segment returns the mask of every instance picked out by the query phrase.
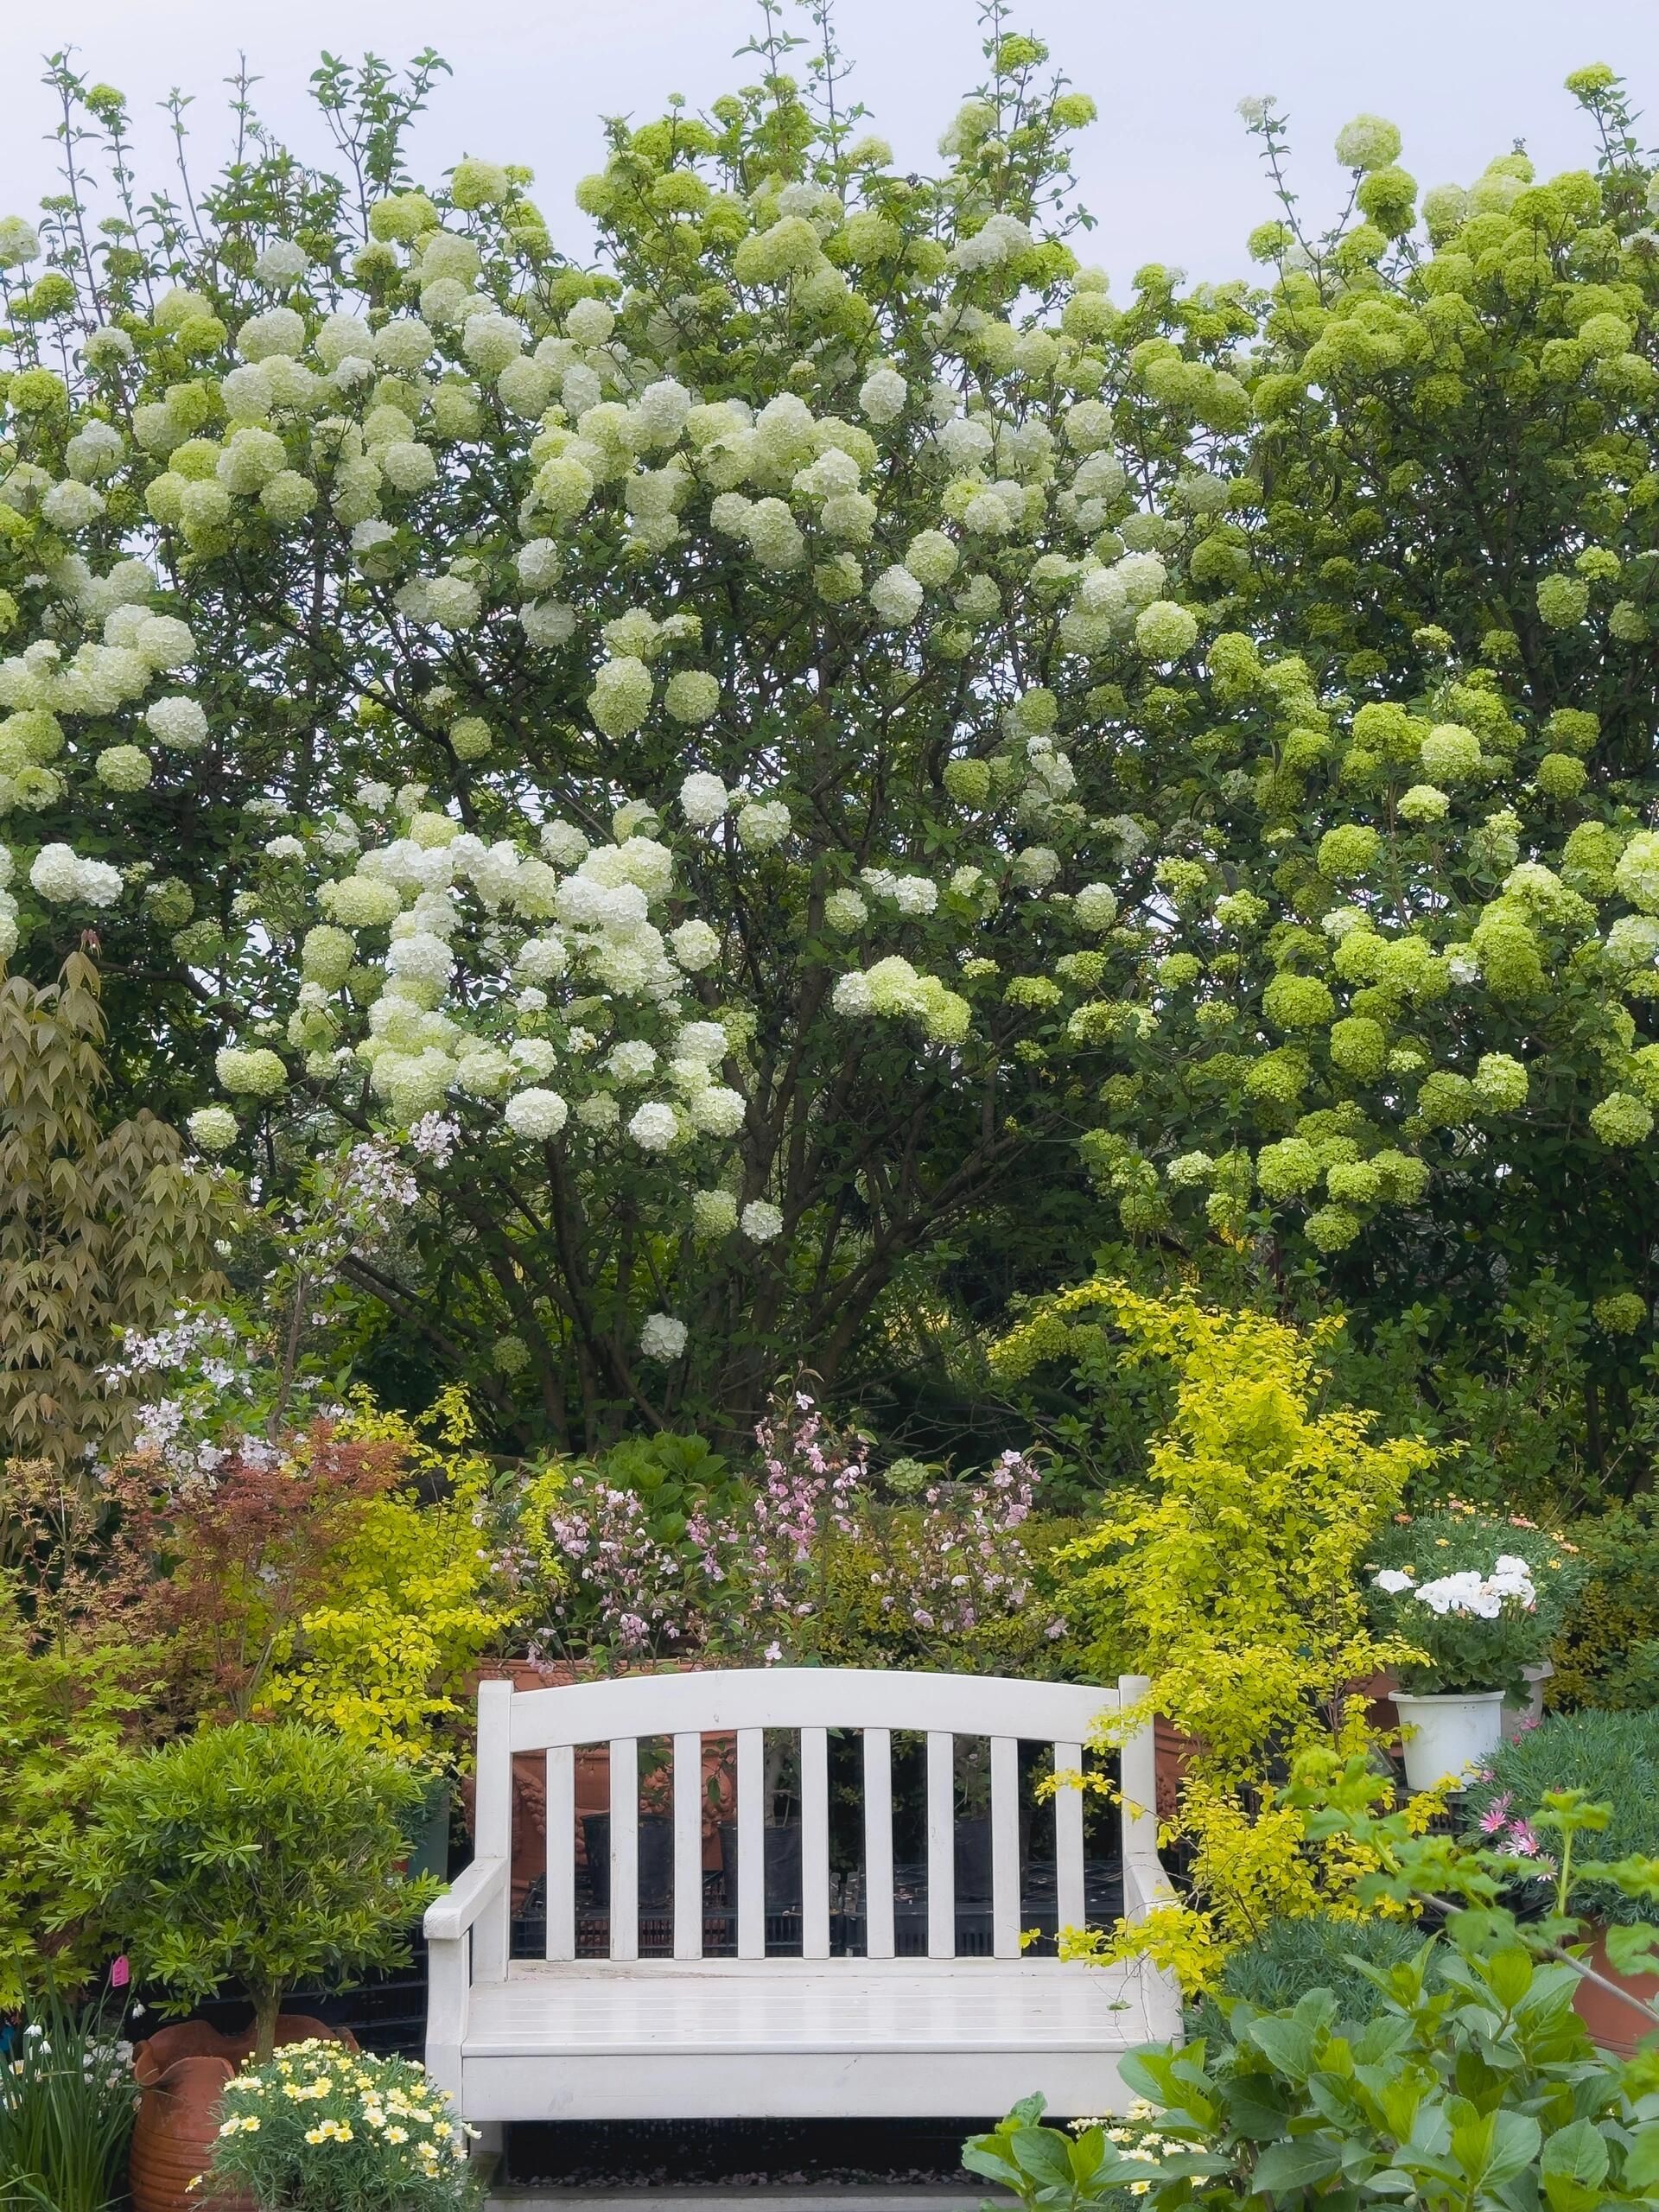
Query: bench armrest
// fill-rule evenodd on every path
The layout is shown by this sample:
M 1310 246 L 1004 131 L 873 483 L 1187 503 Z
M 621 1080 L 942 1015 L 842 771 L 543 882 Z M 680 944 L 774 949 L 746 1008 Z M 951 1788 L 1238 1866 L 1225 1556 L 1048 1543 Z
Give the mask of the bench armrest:
M 1154 1908 L 1179 1902 L 1161 1861 L 1155 1853 L 1133 1850 L 1126 1853 L 1122 1862 L 1124 1918 L 1132 1923 L 1143 1920 Z
M 492 1857 L 474 1860 L 462 1872 L 446 1894 L 429 1906 L 423 1923 L 428 1942 L 459 1940 L 505 1889 L 508 1875 L 508 1863 L 504 1858 Z

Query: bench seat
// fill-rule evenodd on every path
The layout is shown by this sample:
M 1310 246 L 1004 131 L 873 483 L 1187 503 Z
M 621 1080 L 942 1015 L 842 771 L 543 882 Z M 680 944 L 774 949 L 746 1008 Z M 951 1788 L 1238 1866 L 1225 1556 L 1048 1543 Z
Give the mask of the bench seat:
M 772 1959 L 764 1961 L 513 1962 L 504 1982 L 474 1986 L 461 2059 L 463 2108 L 474 2120 L 664 2118 L 993 2116 L 1034 2089 L 1063 2117 L 1124 2108 L 1115 2058 L 1136 2045 L 1179 2033 L 1179 2016 L 1166 1980 L 1141 1967 L 976 1959 L 938 1961 Z

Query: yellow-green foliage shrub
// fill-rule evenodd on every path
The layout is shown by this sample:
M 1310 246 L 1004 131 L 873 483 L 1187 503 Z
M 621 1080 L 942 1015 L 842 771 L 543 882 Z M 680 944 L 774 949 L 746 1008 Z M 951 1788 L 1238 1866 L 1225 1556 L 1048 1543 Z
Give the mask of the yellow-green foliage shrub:
M 353 1435 L 397 1440 L 415 1478 L 442 1471 L 449 1492 L 439 1503 L 423 1503 L 413 1488 L 373 1501 L 354 1522 L 350 1540 L 330 1562 L 328 1602 L 307 1610 L 283 1639 L 263 1694 L 263 1706 L 283 1717 L 326 1727 L 354 1745 L 429 1764 L 444 1764 L 464 1732 L 465 1713 L 457 1695 L 469 1670 L 495 1646 L 516 1615 L 494 1592 L 493 1564 L 476 1519 L 490 1471 L 486 1462 L 461 1449 L 448 1457 L 420 1438 L 399 1416 L 359 1411 L 351 1426 Z M 457 1395 L 447 1394 L 442 1407 L 446 1442 L 463 1446 L 471 1427 Z
M 1328 1403 L 1317 1354 L 1331 1327 L 1303 1332 L 1259 1312 L 1214 1312 L 1184 1296 L 1157 1301 L 1099 1278 L 1046 1305 L 995 1350 L 996 1368 L 1010 1379 L 1109 1329 L 1123 1338 L 1123 1363 L 1167 1362 L 1176 1377 L 1173 1411 L 1150 1451 L 1147 1487 L 1109 1495 L 1098 1525 L 1069 1546 L 1058 1562 L 1061 1598 L 1092 1675 L 1145 1673 L 1154 1681 L 1148 1705 L 1194 1740 L 1177 1813 L 1165 1836 L 1190 1845 L 1197 1905 L 1171 1905 L 1107 1940 L 1109 1955 L 1150 1951 L 1198 1986 L 1211 1978 L 1229 1946 L 1259 1932 L 1270 1916 L 1347 1910 L 1365 1861 L 1351 1844 L 1311 1845 L 1300 1810 L 1285 1802 L 1269 1777 L 1299 1751 L 1334 1745 L 1347 1752 L 1373 1740 L 1356 1685 L 1406 1656 L 1410 1647 L 1368 1628 L 1357 1576 L 1372 1541 L 1432 1455 L 1412 1440 L 1376 1440 L 1367 1413 Z

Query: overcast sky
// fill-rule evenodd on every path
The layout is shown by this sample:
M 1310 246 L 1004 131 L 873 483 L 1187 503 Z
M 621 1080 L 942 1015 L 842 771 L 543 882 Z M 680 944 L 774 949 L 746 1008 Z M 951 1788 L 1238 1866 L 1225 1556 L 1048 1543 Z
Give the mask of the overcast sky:
M 1086 252 L 1121 280 L 1147 258 L 1179 262 L 1196 277 L 1242 273 L 1243 234 L 1274 211 L 1234 110 L 1241 96 L 1272 92 L 1290 111 L 1300 187 L 1316 214 L 1332 208 L 1342 187 L 1329 149 L 1338 125 L 1360 109 L 1390 116 L 1405 131 L 1404 162 L 1423 185 L 1467 179 L 1521 136 L 1543 172 L 1589 162 L 1589 134 L 1560 85 L 1569 68 L 1603 60 L 1627 74 L 1659 122 L 1659 4 L 1649 0 L 1393 0 L 1381 8 L 1351 0 L 1029 0 L 1013 17 L 1049 40 L 1057 61 L 1099 102 L 1101 118 L 1079 143 L 1080 194 L 1100 225 Z M 28 213 L 54 184 L 49 96 L 34 89 L 45 38 L 74 46 L 86 71 L 126 92 L 139 127 L 142 182 L 161 177 L 168 153 L 155 105 L 174 84 L 195 95 L 195 130 L 203 155 L 224 150 L 223 79 L 245 50 L 266 118 L 308 155 L 324 145 L 308 103 L 307 78 L 320 50 L 404 58 L 430 41 L 454 67 L 418 132 L 418 166 L 432 175 L 467 151 L 533 166 L 538 198 L 565 250 L 582 251 L 588 229 L 569 202 L 572 183 L 600 161 L 599 115 L 654 116 L 672 91 L 699 105 L 753 72 L 731 56 L 759 21 L 753 0 L 308 0 L 253 6 L 245 0 L 58 0 L 48 10 L 0 0 L 0 81 L 8 90 L 0 150 L 0 213 Z M 839 0 L 842 43 L 858 61 L 853 87 L 906 166 L 921 165 L 979 66 L 975 0 Z

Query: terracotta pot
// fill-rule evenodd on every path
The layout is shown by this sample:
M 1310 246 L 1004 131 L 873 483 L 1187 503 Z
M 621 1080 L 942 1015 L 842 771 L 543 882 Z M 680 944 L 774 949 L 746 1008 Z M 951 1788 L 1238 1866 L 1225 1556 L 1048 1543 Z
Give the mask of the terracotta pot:
M 191 2180 L 207 2172 L 219 2121 L 219 2103 L 225 2088 L 253 2050 L 253 2029 L 236 2036 L 224 2035 L 204 2022 L 191 2020 L 163 2028 L 135 2048 L 134 2070 L 142 2094 L 130 2152 L 130 2182 L 134 2212 L 198 2212 L 202 2193 L 189 2191 Z M 283 2015 L 276 2022 L 276 2040 L 279 2046 L 318 2037 L 358 2048 L 353 2036 L 306 2016 Z M 213 2198 L 213 2212 L 259 2212 L 251 2199 L 239 2193 Z
M 1643 2038 L 1659 2033 L 1659 2025 L 1643 2007 L 1659 2001 L 1659 1974 L 1624 1974 L 1611 1964 L 1607 1953 L 1605 1930 L 1599 1928 L 1586 1962 L 1630 1993 L 1629 2003 L 1590 1981 L 1580 1980 L 1573 2002 L 1575 2009 L 1595 2043 L 1622 2057 L 1631 2056 Z

